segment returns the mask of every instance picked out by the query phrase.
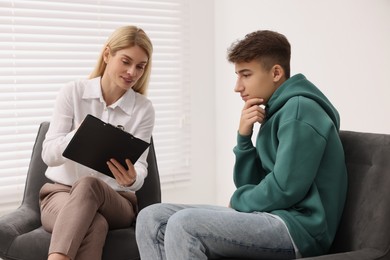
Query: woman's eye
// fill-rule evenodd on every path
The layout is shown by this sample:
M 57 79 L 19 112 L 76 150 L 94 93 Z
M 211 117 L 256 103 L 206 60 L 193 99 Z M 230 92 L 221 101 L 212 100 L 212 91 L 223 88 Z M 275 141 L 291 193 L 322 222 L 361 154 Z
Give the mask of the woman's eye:
M 122 60 L 122 63 L 126 65 L 128 65 L 130 63 L 126 60 Z

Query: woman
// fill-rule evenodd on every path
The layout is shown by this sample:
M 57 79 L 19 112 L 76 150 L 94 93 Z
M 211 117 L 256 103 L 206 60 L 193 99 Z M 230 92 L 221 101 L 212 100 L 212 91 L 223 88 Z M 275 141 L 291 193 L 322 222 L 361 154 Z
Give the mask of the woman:
M 63 157 L 62 153 L 86 115 L 91 114 L 110 124 L 123 126 L 126 131 L 149 143 L 154 125 L 154 109 L 150 101 L 144 96 L 147 89 L 151 71 L 152 43 L 143 30 L 134 26 L 124 26 L 116 30 L 109 38 L 104 46 L 95 68 L 89 79 L 71 82 L 61 89 L 58 96 L 50 126 L 43 145 L 42 157 L 45 163 L 49 166 L 46 175 L 55 184 L 45 184 L 40 191 L 41 218 L 43 227 L 52 234 L 48 259 L 52 260 L 67 259 L 101 259 L 102 251 L 107 233 L 109 229 L 129 227 L 133 222 L 137 213 L 135 191 L 141 188 L 147 173 L 146 150 L 134 165 L 128 160 L 124 166 L 113 158 L 107 162 L 109 168 L 114 175 L 115 179 L 76 163 Z

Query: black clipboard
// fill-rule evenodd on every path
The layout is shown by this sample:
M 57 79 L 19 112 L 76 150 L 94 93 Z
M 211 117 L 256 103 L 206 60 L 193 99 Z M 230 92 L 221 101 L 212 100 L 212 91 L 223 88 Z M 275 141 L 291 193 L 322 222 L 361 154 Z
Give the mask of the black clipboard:
M 88 114 L 79 127 L 75 134 L 62 154 L 65 157 L 113 178 L 114 177 L 108 167 L 107 162 L 112 158 L 116 159 L 119 162 L 126 168 L 128 168 L 124 160 L 129 159 L 134 164 L 148 147 L 150 144 L 136 137 L 120 128 L 104 122 L 98 118 Z

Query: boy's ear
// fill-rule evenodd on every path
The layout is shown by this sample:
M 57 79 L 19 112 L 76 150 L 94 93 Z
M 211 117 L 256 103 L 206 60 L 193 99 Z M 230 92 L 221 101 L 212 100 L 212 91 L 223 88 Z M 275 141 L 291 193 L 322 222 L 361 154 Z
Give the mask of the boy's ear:
M 282 67 L 279 65 L 277 64 L 273 66 L 272 70 L 273 74 L 274 82 L 279 82 L 284 76 L 284 71 Z

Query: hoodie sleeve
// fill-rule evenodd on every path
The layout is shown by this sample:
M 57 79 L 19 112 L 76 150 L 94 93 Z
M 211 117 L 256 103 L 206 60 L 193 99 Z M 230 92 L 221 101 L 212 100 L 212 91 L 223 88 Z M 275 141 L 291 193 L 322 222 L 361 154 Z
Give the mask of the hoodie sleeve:
M 236 157 L 236 159 L 234 167 L 233 178 L 236 188 L 238 188 L 244 185 L 249 183 L 254 184 L 259 183 L 264 176 L 259 156 L 258 156 L 256 148 L 252 145 L 251 135 L 247 136 L 244 136 L 237 133 L 237 144 L 234 148 L 233 151 Z
M 279 142 L 276 154 L 276 159 L 274 167 L 266 176 L 266 177 L 256 184 L 252 183 L 240 186 L 234 193 L 231 199 L 231 205 L 234 209 L 244 212 L 262 211 L 269 212 L 279 209 L 285 209 L 291 207 L 298 202 L 303 199 L 311 187 L 318 170 L 326 144 L 325 138 L 318 133 L 313 127 L 306 123 L 298 120 L 290 120 L 280 127 L 277 134 Z M 244 172 L 243 176 L 251 175 L 250 170 L 255 167 L 253 158 L 248 158 L 247 163 L 253 165 L 246 168 L 248 172 Z M 244 177 L 243 182 L 249 177 Z M 236 178 L 243 178 L 237 176 L 236 174 Z

